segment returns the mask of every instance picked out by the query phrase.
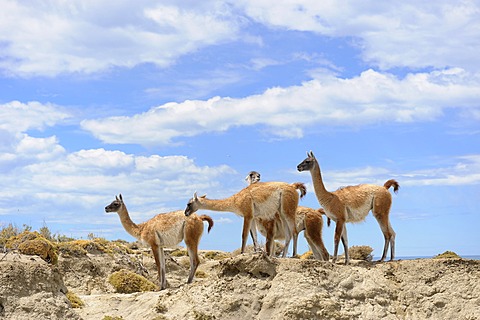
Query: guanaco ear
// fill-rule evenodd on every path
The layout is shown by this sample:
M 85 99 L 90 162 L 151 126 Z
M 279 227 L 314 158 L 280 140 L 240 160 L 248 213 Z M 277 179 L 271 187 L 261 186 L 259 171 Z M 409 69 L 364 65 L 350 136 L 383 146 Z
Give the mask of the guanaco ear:
M 122 201 L 123 203 L 123 199 L 121 194 L 119 194 L 119 198 L 121 202 Z
M 201 198 L 206 198 L 206 194 L 205 194 L 201 196 L 199 197 Z
M 195 201 L 198 200 L 197 194 L 196 190 L 193 195 L 193 198 Z
M 312 151 L 311 152 L 311 149 L 309 153 L 307 153 L 308 157 L 315 158 L 315 157 Z

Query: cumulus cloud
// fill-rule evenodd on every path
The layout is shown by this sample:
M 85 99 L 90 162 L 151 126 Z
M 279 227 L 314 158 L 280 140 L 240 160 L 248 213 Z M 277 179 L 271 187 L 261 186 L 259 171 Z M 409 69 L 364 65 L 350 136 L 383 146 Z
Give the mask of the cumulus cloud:
M 46 161 L 57 158 L 65 153 L 65 149 L 58 144 L 58 139 L 54 136 L 49 137 L 45 138 L 36 138 L 25 135 L 19 142 L 15 149 L 15 151 L 19 158 L 29 158 L 40 161 Z
M 64 108 L 51 104 L 43 104 L 35 101 L 26 103 L 15 101 L 10 102 L 0 105 L 0 164 L 2 164 L 1 171 L 6 172 L 25 165 L 39 161 L 47 161 L 64 155 L 65 149 L 60 145 L 57 136 L 43 137 L 33 137 L 26 133 L 32 130 L 43 130 L 61 123 L 72 116 Z
M 377 3 L 379 1 L 284 1 L 260 0 L 244 0 L 235 2 L 246 14 L 257 22 L 277 28 L 302 31 L 308 31 L 332 37 L 348 37 L 361 50 L 363 59 L 367 62 L 385 69 L 396 67 L 420 68 L 425 67 L 445 68 L 454 66 L 479 70 L 480 64 L 476 54 L 480 51 L 479 31 L 480 27 L 480 8 L 477 1 L 450 1 L 446 0 L 431 2 L 406 1 Z
M 35 101 L 26 103 L 24 103 L 17 101 L 12 101 L 4 104 L 0 104 L 0 130 L 15 134 L 23 132 L 32 129 L 41 130 L 47 127 L 52 126 L 70 117 L 69 113 L 61 107 L 50 104 L 44 104 Z
M 6 73 L 21 76 L 42 75 L 53 76 L 63 73 L 89 73 L 107 70 L 113 66 L 130 68 L 144 63 L 152 63 L 161 67 L 169 66 L 182 56 L 208 46 L 255 37 L 248 32 L 248 20 L 270 27 L 317 33 L 321 36 L 348 38 L 361 52 L 361 56 L 367 63 L 386 69 L 397 67 L 420 68 L 431 66 L 435 68 L 458 67 L 478 70 L 480 66 L 477 57 L 480 47 L 478 31 L 480 27 L 480 9 L 476 1 L 455 1 L 441 0 L 434 3 L 409 0 L 396 3 L 379 3 L 375 1 L 350 2 L 346 1 L 283 1 L 259 0 L 183 2 L 165 1 L 158 3 L 142 0 L 134 3 L 123 0 L 116 1 L 114 6 L 105 1 L 89 2 L 79 1 L 21 2 L 8 0 L 3 2 L 0 14 L 0 46 L 2 53 L 0 68 Z M 48 26 L 49 33 L 43 32 L 43 26 Z M 261 65 L 272 62 L 256 60 Z
M 193 4 L 183 7 L 167 2 L 157 3 L 149 1 L 115 1 L 114 5 L 107 1 L 86 2 L 82 1 L 61 1 L 55 0 L 47 3 L 31 1 L 24 2 L 12 1 L 2 1 L 2 9 L 0 13 L 0 47 L 2 51 L 0 66 L 6 73 L 22 76 L 39 75 L 55 76 L 61 73 L 81 72 L 86 73 L 102 71 L 114 66 L 131 67 L 144 63 L 152 63 L 159 66 L 167 66 L 180 56 L 194 51 L 199 48 L 235 38 L 239 27 L 239 20 L 230 14 L 223 3 L 218 1 L 207 1 L 202 6 Z M 44 32 L 47 25 L 49 32 Z
M 104 207 L 106 195 L 112 196 L 122 191 L 125 195 L 132 195 L 129 202 L 141 209 L 145 217 L 160 209 L 171 209 L 172 204 L 179 203 L 183 207 L 191 194 L 197 189 L 207 191 L 218 185 L 221 177 L 236 173 L 233 169 L 225 165 L 213 166 L 198 166 L 193 160 L 183 156 L 136 155 L 117 150 L 93 149 L 84 149 L 68 153 L 56 136 L 34 137 L 28 134 L 29 130 L 45 129 L 55 125 L 70 116 L 58 107 L 34 102 L 28 103 L 12 102 L 0 106 L 0 134 L 3 142 L 0 149 L 0 171 L 2 178 L 0 182 L 0 202 L 3 208 L 18 208 L 24 213 L 41 211 L 43 217 L 58 214 L 64 210 L 75 212 Z M 0 213 L 10 213 L 0 208 Z
M 55 207 L 56 211 L 71 207 L 73 212 L 79 212 L 79 208 L 86 210 L 103 208 L 105 200 L 121 192 L 129 198 L 129 202 L 142 212 L 142 218 L 148 217 L 154 211 L 159 212 L 172 210 L 171 206 L 177 203 L 182 206 L 174 209 L 182 209 L 189 197 L 196 189 L 209 190 L 218 186 L 220 177 L 236 173 L 233 169 L 225 165 L 221 165 L 214 167 L 196 165 L 193 160 L 183 156 L 138 156 L 118 151 L 111 151 L 103 149 L 89 149 L 61 155 L 54 158 L 46 159 L 21 166 L 10 172 L 3 173 L 0 183 L 0 189 L 9 191 L 2 194 L 0 198 L 9 207 L 23 207 L 34 204 L 40 207 Z M 16 188 L 8 188 L 9 183 L 15 183 Z M 41 156 L 45 151 L 39 149 L 38 152 Z M 34 148 L 28 151 L 33 153 Z
M 176 139 L 197 135 L 208 132 L 221 132 L 233 127 L 260 125 L 265 127 L 274 135 L 287 138 L 302 137 L 305 128 L 318 125 L 327 126 L 361 126 L 382 122 L 402 122 L 429 121 L 438 119 L 446 108 L 478 109 L 480 78 L 464 70 L 457 68 L 427 73 L 409 74 L 403 78 L 369 69 L 358 76 L 347 79 L 325 77 L 305 82 L 298 86 L 268 89 L 262 94 L 239 99 L 215 97 L 205 101 L 191 100 L 180 103 L 168 103 L 130 117 L 125 116 L 100 119 L 86 120 L 81 123 L 82 127 L 104 142 L 111 143 L 134 143 L 146 145 L 161 145 L 175 143 Z
M 416 170 L 405 172 L 392 172 L 390 169 L 382 167 L 369 167 L 356 168 L 349 170 L 332 170 L 327 172 L 323 172 L 323 177 L 328 190 L 334 190 L 343 186 L 367 183 L 372 183 L 381 185 L 389 179 L 395 179 L 399 181 L 401 186 L 447 186 L 476 185 L 480 184 L 480 154 L 473 154 L 471 155 L 453 157 L 448 159 L 443 159 L 441 163 L 434 164 L 435 168 L 423 168 Z M 313 191 L 313 185 L 311 185 L 309 189 Z

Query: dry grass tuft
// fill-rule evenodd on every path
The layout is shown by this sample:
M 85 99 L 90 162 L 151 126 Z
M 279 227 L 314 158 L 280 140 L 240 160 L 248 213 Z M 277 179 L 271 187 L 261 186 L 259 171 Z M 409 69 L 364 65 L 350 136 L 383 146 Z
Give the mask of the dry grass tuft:
M 373 248 L 369 246 L 364 245 L 362 246 L 353 246 L 349 248 L 348 252 L 351 259 L 357 260 L 372 261 L 373 257 L 372 252 L 373 252 Z
M 299 258 L 304 260 L 307 259 L 312 259 L 314 258 L 313 253 L 311 250 L 308 251 L 302 254 Z

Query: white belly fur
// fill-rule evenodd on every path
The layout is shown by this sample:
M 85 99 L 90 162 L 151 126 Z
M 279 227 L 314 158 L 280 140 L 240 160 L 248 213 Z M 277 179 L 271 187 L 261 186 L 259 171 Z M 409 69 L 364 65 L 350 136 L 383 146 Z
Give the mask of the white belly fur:
M 156 236 L 158 237 L 160 241 L 159 242 L 162 247 L 173 247 L 177 245 L 183 240 L 184 234 L 184 221 L 178 221 L 173 227 L 167 230 L 161 232 L 157 232 Z
M 365 201 L 360 207 L 356 208 L 347 207 L 346 209 L 347 213 L 347 222 L 353 222 L 351 223 L 359 222 L 363 221 L 368 214 L 372 207 L 372 202 L 370 201 Z
M 263 202 L 259 202 L 255 201 L 254 204 L 254 216 L 269 220 L 274 218 L 276 212 L 279 211 L 280 204 L 281 192 L 280 191 L 276 191 L 269 197 L 264 201 Z

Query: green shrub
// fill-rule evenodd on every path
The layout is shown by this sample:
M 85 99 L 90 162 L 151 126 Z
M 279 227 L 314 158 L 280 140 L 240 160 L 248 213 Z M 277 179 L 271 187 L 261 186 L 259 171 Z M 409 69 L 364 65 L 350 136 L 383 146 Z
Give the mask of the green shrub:
M 23 232 L 19 233 L 14 236 L 10 237 L 6 242 L 6 247 L 10 249 L 18 249 L 18 246 L 22 243 L 28 240 L 33 240 L 42 236 L 37 232 L 31 232 L 28 230 L 24 230 Z
M 46 239 L 51 241 L 53 240 L 51 231 L 49 229 L 45 222 L 44 221 L 44 225 L 39 229 L 39 233 Z
M 173 251 L 169 254 L 173 257 L 178 257 L 187 256 L 188 254 L 187 250 L 183 249 L 179 249 L 174 251 Z
M 110 241 L 109 244 L 108 244 L 111 249 L 111 251 L 115 253 L 128 254 L 132 254 L 135 252 L 131 249 L 133 248 L 130 248 L 129 243 L 123 240 L 113 240 L 115 241 Z
M 63 235 L 56 233 L 53 237 L 53 239 L 57 242 L 61 243 L 63 242 L 67 242 L 74 241 L 75 239 L 71 237 L 69 237 L 65 235 Z
M 123 269 L 113 273 L 109 278 L 109 283 L 115 288 L 116 292 L 121 293 L 129 293 L 149 291 L 154 291 L 158 288 L 156 285 L 142 276 L 127 270 Z
M 20 232 L 18 228 L 11 223 L 4 227 L 0 230 L 0 246 L 5 246 L 8 240 L 12 237 L 17 236 Z
M 46 239 L 36 231 L 32 232 L 28 230 L 26 230 L 19 234 L 9 238 L 6 243 L 6 247 L 12 249 L 18 249 L 20 253 L 28 255 L 35 255 L 40 256 L 44 260 L 49 263 L 56 264 L 58 260 L 57 247 L 50 241 Z
M 213 260 L 222 260 L 231 256 L 229 253 L 227 253 L 219 251 L 209 251 L 204 254 L 204 255 L 206 259 Z
M 27 240 L 19 244 L 18 249 L 20 253 L 28 255 L 37 255 L 45 261 L 49 263 L 56 264 L 58 260 L 58 256 L 56 252 L 56 249 L 51 242 L 42 237 L 39 237 L 32 240 Z
M 60 253 L 65 255 L 78 257 L 85 256 L 87 255 L 87 251 L 82 244 L 75 240 L 73 241 L 65 242 L 61 242 L 57 244 Z
M 80 308 L 84 306 L 84 302 L 74 293 L 70 291 L 68 291 L 66 295 L 67 299 L 69 300 L 73 308 Z
M 461 257 L 454 252 L 450 251 L 446 251 L 433 257 L 435 259 L 461 259 Z

